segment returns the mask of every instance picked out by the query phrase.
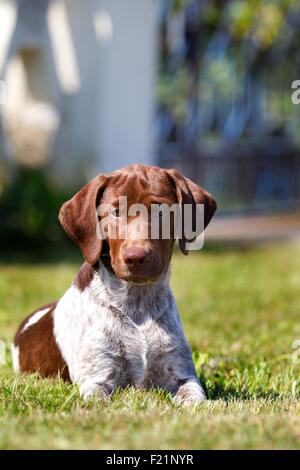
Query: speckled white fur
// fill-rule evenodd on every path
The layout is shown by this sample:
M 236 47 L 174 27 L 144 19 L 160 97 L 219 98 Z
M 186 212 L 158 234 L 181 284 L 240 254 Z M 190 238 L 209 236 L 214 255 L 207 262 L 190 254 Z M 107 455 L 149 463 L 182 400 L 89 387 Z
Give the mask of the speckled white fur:
M 136 385 L 144 387 L 160 387 L 170 391 L 176 400 L 188 403 L 197 403 L 205 400 L 205 395 L 195 372 L 190 348 L 185 338 L 176 305 L 169 286 L 169 273 L 164 274 L 157 282 L 141 285 L 134 285 L 121 280 L 109 272 L 100 264 L 99 270 L 95 272 L 94 278 L 82 292 L 73 284 L 58 303 L 54 313 L 54 332 L 57 343 L 68 366 L 71 380 L 80 385 L 81 392 L 86 399 L 97 393 L 101 399 L 109 395 L 114 389 L 128 385 Z

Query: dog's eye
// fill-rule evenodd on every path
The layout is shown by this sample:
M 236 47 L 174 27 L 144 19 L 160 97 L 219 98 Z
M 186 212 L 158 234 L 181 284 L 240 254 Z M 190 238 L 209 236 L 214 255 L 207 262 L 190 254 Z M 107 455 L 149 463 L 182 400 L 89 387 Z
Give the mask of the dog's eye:
M 116 217 L 120 217 L 120 210 L 119 209 L 115 209 L 112 213 L 113 216 Z

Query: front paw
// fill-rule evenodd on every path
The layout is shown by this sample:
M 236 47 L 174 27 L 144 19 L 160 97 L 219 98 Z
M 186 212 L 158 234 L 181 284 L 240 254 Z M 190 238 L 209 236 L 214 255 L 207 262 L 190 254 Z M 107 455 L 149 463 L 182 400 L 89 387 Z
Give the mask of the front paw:
M 179 387 L 174 399 L 176 402 L 185 406 L 190 405 L 198 404 L 206 400 L 206 396 L 200 384 L 194 381 L 190 381 L 185 383 Z
M 104 401 L 108 399 L 110 394 L 106 386 L 105 385 L 93 382 L 84 382 L 80 387 L 80 395 L 87 401 L 93 398 L 100 401 Z

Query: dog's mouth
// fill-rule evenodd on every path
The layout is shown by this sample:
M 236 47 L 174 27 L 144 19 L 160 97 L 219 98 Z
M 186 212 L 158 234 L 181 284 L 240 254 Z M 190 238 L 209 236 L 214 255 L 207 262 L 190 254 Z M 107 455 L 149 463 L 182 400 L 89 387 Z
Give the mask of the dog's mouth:
M 123 280 L 124 281 L 130 283 L 130 284 L 141 285 L 149 284 L 158 280 L 159 276 L 153 277 L 144 276 L 140 275 L 130 275 L 128 276 L 123 276 L 119 278 Z
M 142 285 L 154 283 L 159 280 L 165 271 L 165 267 L 163 263 L 160 259 L 154 260 L 157 262 L 149 262 L 144 265 L 142 264 L 140 265 L 136 263 L 134 266 L 128 266 L 122 261 L 117 256 L 114 260 L 113 258 L 111 264 L 111 269 L 117 277 L 121 280 L 130 284 L 138 285 Z

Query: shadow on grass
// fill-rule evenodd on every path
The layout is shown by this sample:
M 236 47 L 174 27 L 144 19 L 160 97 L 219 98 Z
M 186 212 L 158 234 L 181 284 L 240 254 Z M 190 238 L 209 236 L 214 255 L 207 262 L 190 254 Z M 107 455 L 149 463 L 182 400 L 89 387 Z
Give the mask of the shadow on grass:
M 293 393 L 290 385 L 290 374 L 293 372 L 286 370 L 284 374 L 278 370 L 276 361 L 271 364 L 264 359 L 257 358 L 253 361 L 235 360 L 223 363 L 221 362 L 216 366 L 209 366 L 209 364 L 203 364 L 198 371 L 198 377 L 206 393 L 209 400 L 217 400 L 221 399 L 228 403 L 233 400 L 246 401 L 257 399 L 262 399 L 270 401 L 276 400 L 282 396 L 282 391 L 280 394 L 274 387 L 274 380 L 284 383 L 286 388 L 285 394 Z
M 209 400 L 218 400 L 222 399 L 226 402 L 230 402 L 233 400 L 242 400 L 247 401 L 257 399 L 267 399 L 271 401 L 278 399 L 280 396 L 280 394 L 276 392 L 264 391 L 260 388 L 250 392 L 248 388 L 246 387 L 242 389 L 237 389 L 231 386 L 222 385 L 217 382 L 212 386 L 206 386 L 205 380 L 201 380 L 202 385 Z

